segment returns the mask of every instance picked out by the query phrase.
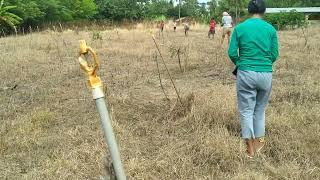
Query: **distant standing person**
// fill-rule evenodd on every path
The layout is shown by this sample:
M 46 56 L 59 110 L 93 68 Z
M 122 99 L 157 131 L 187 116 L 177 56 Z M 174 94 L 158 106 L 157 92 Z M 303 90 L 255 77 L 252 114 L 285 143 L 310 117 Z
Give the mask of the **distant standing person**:
M 233 23 L 232 18 L 227 12 L 223 12 L 222 22 L 223 28 L 222 36 L 221 45 L 222 45 L 226 35 L 229 37 L 227 37 L 228 43 L 229 45 L 231 33 L 233 25 L 231 24 Z
M 212 18 L 210 22 L 210 26 L 208 34 L 209 40 L 212 34 L 213 38 L 214 40 L 215 31 L 216 23 L 214 18 Z
M 162 19 L 159 26 L 160 30 L 161 34 L 162 33 L 164 29 L 164 21 Z
M 173 22 L 174 32 L 176 32 L 177 24 L 175 21 Z
M 238 109 L 240 116 L 241 134 L 246 143 L 247 149 L 246 153 L 249 158 L 253 158 L 255 154 L 261 151 L 265 144 L 265 110 L 268 102 L 272 87 L 272 67 L 279 54 L 278 49 L 278 42 L 277 33 L 274 27 L 262 19 L 262 17 L 266 10 L 266 6 L 264 0 L 250 0 L 248 7 L 248 11 L 252 16 L 251 18 L 236 26 L 233 32 L 228 52 L 230 58 L 239 70 L 236 73 L 237 77 L 237 81 L 236 85 L 237 89 Z
M 185 24 L 184 22 L 184 26 L 185 36 L 189 35 L 188 34 L 189 29 L 190 30 L 189 24 L 186 22 Z

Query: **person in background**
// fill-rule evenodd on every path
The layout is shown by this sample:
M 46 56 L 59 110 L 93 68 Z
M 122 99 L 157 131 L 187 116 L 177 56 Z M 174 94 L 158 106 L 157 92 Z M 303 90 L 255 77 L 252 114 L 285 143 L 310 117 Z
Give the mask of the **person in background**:
M 215 31 L 216 23 L 214 18 L 212 18 L 210 22 L 210 26 L 208 34 L 209 40 L 212 34 L 213 38 L 214 40 Z
M 262 19 L 262 17 L 266 10 L 266 6 L 264 0 L 250 0 L 248 7 L 248 11 L 252 17 L 240 24 L 236 26 L 233 32 L 228 52 L 228 54 L 231 60 L 237 67 L 237 84 L 236 82 L 238 105 L 238 109 L 240 116 L 241 131 L 242 137 L 245 140 L 247 149 L 246 153 L 249 158 L 253 158 L 255 154 L 261 151 L 265 144 L 265 110 L 268 102 L 272 87 L 272 67 L 279 54 L 278 49 L 278 42 L 277 33 L 274 27 Z
M 223 12 L 222 23 L 223 29 L 221 42 L 221 46 L 223 45 L 223 41 L 224 41 L 226 34 L 228 37 L 227 36 L 228 43 L 229 44 L 231 33 L 233 25 L 232 25 L 233 23 L 232 18 L 227 12 Z
M 177 25 L 176 21 L 173 22 L 174 32 L 176 32 Z
M 184 26 L 185 36 L 189 35 L 188 34 L 188 32 L 190 29 L 188 22 L 186 22 L 185 24 L 184 22 Z
M 162 19 L 159 26 L 160 30 L 161 34 L 162 33 L 164 29 L 164 21 Z

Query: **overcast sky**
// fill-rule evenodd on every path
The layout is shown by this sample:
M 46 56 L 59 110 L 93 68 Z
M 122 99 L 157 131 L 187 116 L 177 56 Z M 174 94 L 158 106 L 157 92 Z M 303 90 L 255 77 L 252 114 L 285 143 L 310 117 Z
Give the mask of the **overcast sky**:
M 207 2 L 211 0 L 196 0 L 200 3 Z M 174 0 L 174 3 L 179 2 L 176 0 Z

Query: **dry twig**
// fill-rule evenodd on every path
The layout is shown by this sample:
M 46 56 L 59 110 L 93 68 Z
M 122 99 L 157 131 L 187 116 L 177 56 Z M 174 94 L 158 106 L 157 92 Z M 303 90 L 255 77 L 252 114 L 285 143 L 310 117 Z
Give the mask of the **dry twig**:
M 158 74 L 159 79 L 161 88 L 164 94 L 166 99 L 169 100 L 170 100 L 167 95 L 163 86 L 162 82 L 161 75 L 159 67 L 159 64 L 157 58 L 157 53 L 156 55 L 155 53 L 154 58 L 156 62 Z
M 164 65 L 169 76 L 174 88 L 178 98 L 181 104 L 182 104 L 182 100 L 181 99 L 178 91 L 172 77 L 170 72 L 165 62 L 160 50 L 158 45 L 153 35 L 152 38 L 158 51 Z

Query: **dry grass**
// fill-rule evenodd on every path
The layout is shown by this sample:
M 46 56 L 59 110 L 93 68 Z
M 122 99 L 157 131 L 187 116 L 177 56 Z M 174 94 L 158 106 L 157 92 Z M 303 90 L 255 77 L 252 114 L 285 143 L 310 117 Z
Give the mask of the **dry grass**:
M 159 42 L 166 62 L 182 97 L 182 106 L 178 103 L 176 94 L 162 64 L 160 68 L 163 84 L 170 101 L 166 100 L 159 83 L 157 68 L 153 55 L 156 51 L 150 35 L 157 32 L 153 29 L 141 28 L 134 30 L 111 30 L 100 32 L 104 40 L 91 40 L 92 32 L 82 32 L 76 33 L 69 31 L 62 33 L 48 32 L 31 34 L 26 36 L 0 38 L 2 54 L 0 58 L 1 71 L 0 94 L 0 179 L 97 179 L 104 171 L 104 164 L 109 157 L 105 146 L 98 116 L 84 77 L 76 60 L 78 41 L 83 38 L 97 51 L 102 61 L 100 74 L 108 89 L 107 99 L 127 176 L 132 179 L 320 179 L 319 135 L 320 129 L 320 92 L 319 88 L 320 44 L 319 28 L 310 28 L 307 33 L 309 41 L 308 47 L 304 47 L 304 39 L 301 34 L 301 30 L 280 32 L 281 56 L 275 67 L 273 93 L 267 113 L 268 144 L 265 152 L 250 162 L 243 155 L 244 148 L 239 136 L 240 129 L 236 106 L 235 83 L 230 77 L 233 67 L 226 55 L 226 47 L 219 51 L 218 43 L 221 30 L 214 41 L 207 39 L 207 27 L 197 26 L 192 29 L 188 38 L 184 37 L 182 30 L 176 33 L 166 31 L 163 38 Z M 179 47 L 184 51 L 181 55 L 182 64 L 186 61 L 185 72 L 180 72 L 177 56 L 171 56 Z

